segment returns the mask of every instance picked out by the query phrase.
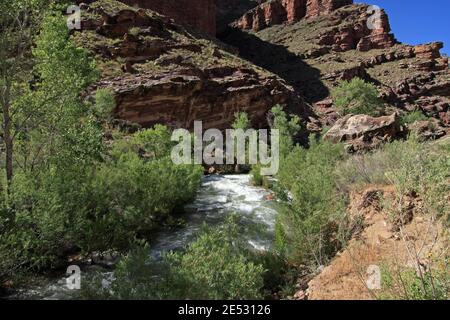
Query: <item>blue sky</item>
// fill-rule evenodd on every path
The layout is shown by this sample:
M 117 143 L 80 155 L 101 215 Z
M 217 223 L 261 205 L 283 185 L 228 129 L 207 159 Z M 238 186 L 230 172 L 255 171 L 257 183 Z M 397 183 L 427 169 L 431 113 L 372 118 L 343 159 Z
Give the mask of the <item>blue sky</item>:
M 450 55 L 450 0 L 357 0 L 354 2 L 377 5 L 385 10 L 389 15 L 392 30 L 396 37 L 399 41 L 408 44 L 417 44 L 435 41 L 443 41 L 445 46 L 441 51 Z

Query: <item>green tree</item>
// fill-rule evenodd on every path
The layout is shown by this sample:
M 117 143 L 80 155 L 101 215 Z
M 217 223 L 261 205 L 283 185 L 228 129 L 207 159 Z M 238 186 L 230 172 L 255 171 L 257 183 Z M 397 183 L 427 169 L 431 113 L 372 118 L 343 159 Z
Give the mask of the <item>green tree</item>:
M 272 115 L 273 119 L 271 126 L 271 128 L 279 130 L 280 140 L 280 159 L 285 159 L 294 146 L 294 138 L 300 129 L 300 120 L 298 116 L 294 116 L 288 117 L 284 110 L 280 105 L 276 105 L 269 111 Z
M 5 149 L 5 168 L 8 192 L 13 179 L 14 169 L 14 150 L 15 128 L 24 126 L 17 118 L 19 118 L 18 113 L 24 113 L 16 102 L 26 88 L 27 82 L 31 80 L 30 76 L 33 63 L 31 56 L 31 49 L 33 38 L 38 29 L 33 27 L 37 24 L 49 1 L 39 0 L 18 0 L 16 1 L 1 1 L 0 6 L 0 97 L 2 128 L 2 138 Z M 24 115 L 22 120 L 27 118 Z
M 235 119 L 233 123 L 232 124 L 232 128 L 236 130 L 241 130 L 245 131 L 250 128 L 251 128 L 251 123 L 246 112 L 238 112 L 236 113 L 235 114 Z M 235 172 L 237 173 L 241 172 L 241 168 L 240 164 L 236 164 L 235 167 Z M 246 141 L 245 149 L 246 157 L 249 158 L 249 153 L 248 144 Z
M 112 119 L 112 113 L 116 107 L 116 103 L 115 99 L 114 94 L 111 89 L 98 89 L 95 94 L 95 103 L 93 107 L 93 112 L 95 116 L 107 123 Z
M 332 92 L 332 96 L 336 106 L 342 115 L 350 114 L 365 114 L 375 116 L 380 115 L 383 110 L 383 103 L 378 96 L 377 88 L 372 83 L 367 83 L 363 80 L 359 78 L 354 78 L 350 81 L 342 81 Z
M 245 112 L 237 112 L 239 113 L 235 113 L 235 119 L 233 123 L 232 124 L 232 128 L 236 130 L 239 129 L 246 130 L 250 128 L 251 126 L 250 119 L 249 121 L 248 114 Z
M 296 146 L 283 163 L 279 171 L 277 189 L 286 190 L 290 193 L 289 201 L 286 201 L 284 206 L 277 218 L 276 237 L 278 248 L 286 253 L 288 258 L 295 263 L 321 265 L 338 249 L 338 243 L 331 241 L 333 233 L 337 231 L 335 227 L 345 212 L 345 196 L 338 193 L 335 182 L 335 166 L 344 155 L 342 146 L 326 142 L 317 142 L 314 138 L 310 138 L 310 145 L 308 149 Z M 288 199 L 285 195 L 280 198 Z

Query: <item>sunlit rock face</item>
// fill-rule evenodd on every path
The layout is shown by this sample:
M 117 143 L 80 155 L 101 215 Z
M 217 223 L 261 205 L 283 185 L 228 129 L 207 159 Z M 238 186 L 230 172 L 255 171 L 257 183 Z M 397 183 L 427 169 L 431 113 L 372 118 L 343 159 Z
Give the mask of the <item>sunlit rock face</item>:
M 214 0 L 120 0 L 120 1 L 129 5 L 152 10 L 166 16 L 173 18 L 177 23 L 189 25 L 199 30 L 215 36 L 216 31 L 216 8 Z
M 235 22 L 235 26 L 244 29 L 253 29 L 254 31 L 258 31 L 267 27 L 285 22 L 292 23 L 300 20 L 304 18 L 312 18 L 327 14 L 343 6 L 354 3 L 352 0 L 271 0 L 263 3 L 243 15 L 240 19 Z
M 115 116 L 121 119 L 147 127 L 160 123 L 176 128 L 192 129 L 195 121 L 203 121 L 203 129 L 214 128 L 225 129 L 230 128 L 237 112 L 247 112 L 252 125 L 257 128 L 268 127 L 267 112 L 278 103 L 306 120 L 309 113 L 309 108 L 297 92 L 276 75 L 255 66 L 235 55 L 233 49 L 223 44 L 212 41 L 205 35 L 180 25 L 169 17 L 160 15 L 152 10 L 129 6 L 113 0 L 99 0 L 83 7 L 82 32 L 77 32 L 73 35 L 78 44 L 91 50 L 96 56 L 102 79 L 90 88 L 90 94 L 99 88 L 107 88 L 115 94 L 116 105 Z M 105 5 L 115 3 L 113 9 Z

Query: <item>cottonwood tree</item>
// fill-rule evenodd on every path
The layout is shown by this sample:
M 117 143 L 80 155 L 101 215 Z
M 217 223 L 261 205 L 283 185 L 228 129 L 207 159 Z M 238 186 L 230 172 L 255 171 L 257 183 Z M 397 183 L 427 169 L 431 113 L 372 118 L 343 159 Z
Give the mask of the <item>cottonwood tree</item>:
M 49 2 L 42 0 L 16 0 L 14 1 L 2 1 L 0 4 L 0 98 L 2 129 L 2 137 L 5 155 L 5 167 L 8 190 L 13 178 L 14 171 L 13 164 L 14 130 L 20 125 L 15 122 L 15 118 L 20 111 L 16 106 L 15 101 L 22 95 L 23 91 L 26 87 L 27 81 L 31 81 L 31 72 L 33 61 L 31 54 L 31 47 L 34 34 L 38 28 L 36 26 L 39 20 L 39 9 L 42 10 L 44 4 Z

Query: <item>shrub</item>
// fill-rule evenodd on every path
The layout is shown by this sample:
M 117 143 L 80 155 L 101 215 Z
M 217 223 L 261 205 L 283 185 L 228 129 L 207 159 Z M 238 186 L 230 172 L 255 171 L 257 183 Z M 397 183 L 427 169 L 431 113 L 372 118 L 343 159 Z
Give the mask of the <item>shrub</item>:
M 95 94 L 95 103 L 93 107 L 93 112 L 95 116 L 104 121 L 111 120 L 112 114 L 116 106 L 114 94 L 111 90 L 107 89 L 98 89 Z
M 137 148 L 137 150 L 144 154 L 144 156 L 158 159 L 164 157 L 170 156 L 171 148 L 176 144 L 171 141 L 171 131 L 165 126 L 160 124 L 156 124 L 153 128 L 139 131 L 132 136 L 131 145 Z
M 287 156 L 294 146 L 294 138 L 300 129 L 300 120 L 297 116 L 293 116 L 289 118 L 280 105 L 275 105 L 270 111 L 271 115 L 273 118 L 270 128 L 279 130 L 280 142 L 280 160 Z
M 395 186 L 397 196 L 401 197 L 407 193 L 418 193 L 424 201 L 426 211 L 440 216 L 449 209 L 445 199 L 450 190 L 447 181 L 450 176 L 449 153 L 439 149 L 439 145 L 421 144 L 417 136 L 411 136 L 405 141 L 396 141 L 386 144 L 383 148 L 367 154 L 352 157 L 337 166 L 337 182 L 339 189 L 345 191 L 352 185 L 373 184 L 389 184 Z
M 367 83 L 363 80 L 359 78 L 354 78 L 350 81 L 342 81 L 332 92 L 332 96 L 336 106 L 342 115 L 350 114 L 365 114 L 373 116 L 379 115 L 382 113 L 383 103 L 378 97 L 378 92 L 376 88 L 373 84 Z
M 418 110 L 408 113 L 401 117 L 400 122 L 403 125 L 411 124 L 417 121 L 422 121 L 431 119 L 428 117 L 420 111 Z
M 166 254 L 161 261 L 156 261 L 149 257 L 147 250 L 139 249 L 129 255 L 119 263 L 114 275 L 114 279 L 108 289 L 100 289 L 101 282 L 97 279 L 85 288 L 84 296 L 88 298 L 97 297 L 127 299 L 258 299 L 262 297 L 262 290 L 264 283 L 264 270 L 262 266 L 251 261 L 251 256 L 243 243 L 238 241 L 236 224 L 230 222 L 224 226 L 213 229 L 205 227 L 196 240 L 187 247 L 185 251 Z
M 251 177 L 251 183 L 255 186 L 261 186 L 266 188 L 270 188 L 271 186 L 271 182 L 268 177 L 269 176 L 265 176 L 261 175 L 261 164 L 257 164 L 252 166 L 250 173 Z
M 261 171 L 261 166 L 259 165 L 253 165 L 251 170 L 250 173 L 251 177 L 252 177 L 251 181 L 253 185 L 258 186 L 262 186 L 264 182 L 264 178 L 261 174 L 260 169 Z
M 387 267 L 382 267 L 382 291 L 378 298 L 380 299 L 409 300 L 447 300 L 450 288 L 448 265 L 444 264 L 441 269 L 434 269 L 419 273 L 414 268 L 405 268 L 394 271 Z
M 251 124 L 247 113 L 243 112 L 237 112 L 239 113 L 235 113 L 235 119 L 233 123 L 232 124 L 232 128 L 235 129 L 239 129 L 246 130 L 250 128 L 251 126 Z
M 4 261 L 9 261 L 10 269 L 15 265 L 26 265 L 33 268 L 53 267 L 59 264 L 68 250 L 80 249 L 84 254 L 95 250 L 126 249 L 138 239 L 147 239 L 152 231 L 168 218 L 176 208 L 193 199 L 201 180 L 202 170 L 200 166 L 173 164 L 168 156 L 150 160 L 146 160 L 133 151 L 126 151 L 118 157 L 106 162 L 95 162 L 88 165 L 66 162 L 60 166 L 56 165 L 38 175 L 17 174 L 13 186 L 10 200 L 14 205 L 15 218 L 12 224 L 8 215 L 11 209 L 4 208 L 0 217 L 0 225 L 6 225 L 0 237 L 1 243 L 0 253 Z M 144 134 L 136 134 L 139 138 L 146 137 L 145 141 L 157 141 L 157 146 L 147 145 L 149 149 L 160 150 L 160 132 L 166 132 L 163 127 L 158 131 L 149 131 Z
M 330 255 L 335 252 L 339 244 L 332 241 L 333 233 L 338 232 L 337 227 L 345 212 L 345 196 L 337 193 L 334 172 L 337 162 L 343 158 L 343 149 L 341 145 L 334 145 L 328 142 L 317 142 L 311 138 L 309 150 L 296 146 L 282 164 L 278 178 L 278 187 L 288 191 L 291 200 L 286 204 L 279 214 L 276 229 L 276 241 L 279 249 L 284 251 L 290 260 L 297 263 L 312 263 L 323 264 Z

